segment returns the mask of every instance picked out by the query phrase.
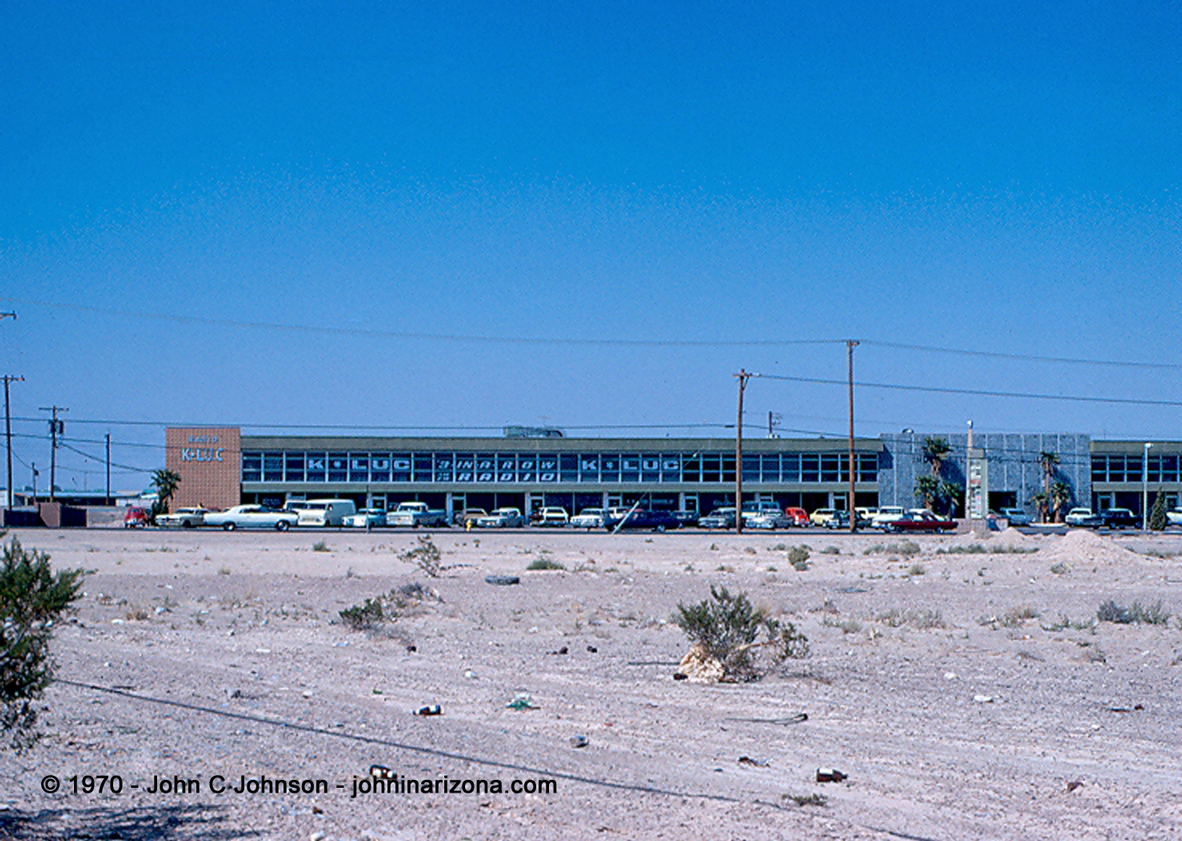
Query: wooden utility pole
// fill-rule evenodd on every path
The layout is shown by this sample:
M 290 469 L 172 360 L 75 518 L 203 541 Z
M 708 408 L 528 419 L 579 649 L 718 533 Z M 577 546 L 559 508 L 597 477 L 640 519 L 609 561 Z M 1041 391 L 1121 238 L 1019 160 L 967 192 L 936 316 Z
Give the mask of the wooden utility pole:
M 743 404 L 744 391 L 748 380 L 753 374 L 742 369 L 735 376 L 738 380 L 739 385 L 738 392 L 738 403 L 736 433 L 736 499 L 735 503 L 736 513 L 736 534 L 741 534 L 743 525 L 742 520 L 742 438 Z
M 49 496 L 49 500 L 52 504 L 55 500 L 56 449 L 58 448 L 58 437 L 59 431 L 63 428 L 61 423 L 58 419 L 58 413 L 69 411 L 65 408 L 54 405 L 50 407 L 40 407 L 40 411 L 52 411 L 52 419 L 50 420 L 51 442 L 51 466 Z
M 849 405 L 849 428 L 848 461 L 849 482 L 848 499 L 849 529 L 851 533 L 855 533 L 857 529 L 855 503 L 856 462 L 855 449 L 854 400 L 853 365 L 853 350 L 859 343 L 854 340 L 847 340 L 848 385 Z
M 10 382 L 24 382 L 23 376 L 16 376 L 4 375 L 5 418 L 7 460 L 7 481 L 6 504 L 7 509 L 12 509 L 14 505 L 12 459 L 12 442 L 9 388 Z
M 115 504 L 111 498 L 111 436 L 109 432 L 106 435 L 106 476 L 105 505 L 111 505 Z

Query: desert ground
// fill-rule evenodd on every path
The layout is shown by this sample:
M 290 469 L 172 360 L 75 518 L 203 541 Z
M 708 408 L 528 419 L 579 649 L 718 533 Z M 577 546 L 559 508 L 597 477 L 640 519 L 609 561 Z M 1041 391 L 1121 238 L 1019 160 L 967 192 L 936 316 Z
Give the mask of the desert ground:
M 568 531 L 434 532 L 443 568 L 432 578 L 406 553 L 420 544 L 413 533 L 18 530 L 22 545 L 49 553 L 55 567 L 89 569 L 75 615 L 55 632 L 57 680 L 41 701 L 41 743 L 24 754 L 0 751 L 0 839 L 316 839 L 525 838 L 1141 839 L 1182 837 L 1182 629 L 1182 592 L 1182 535 L 1024 535 L 1016 532 L 908 538 L 803 531 L 751 534 L 578 534 Z M 677 606 L 706 599 L 712 584 L 743 593 L 807 635 L 812 653 L 747 684 L 705 684 L 673 679 L 690 643 L 673 619 Z M 404 599 L 396 619 L 362 632 L 348 628 L 339 611 L 417 582 L 423 597 Z M 383 765 L 402 780 L 445 780 L 445 793 L 365 792 L 370 766 Z M 1135 611 L 1139 622 L 1097 621 L 1098 608 L 1108 602 Z M 327 792 L 251 791 L 281 779 L 298 787 L 325 780 Z M 121 792 L 85 790 L 104 777 L 120 779 Z M 838 769 L 845 780 L 817 783 L 819 768 Z M 804 545 L 810 557 L 794 567 L 788 550 Z M 489 584 L 489 575 L 519 576 L 517 585 Z M 538 559 L 564 569 L 527 570 Z M 440 715 L 414 714 L 438 704 Z

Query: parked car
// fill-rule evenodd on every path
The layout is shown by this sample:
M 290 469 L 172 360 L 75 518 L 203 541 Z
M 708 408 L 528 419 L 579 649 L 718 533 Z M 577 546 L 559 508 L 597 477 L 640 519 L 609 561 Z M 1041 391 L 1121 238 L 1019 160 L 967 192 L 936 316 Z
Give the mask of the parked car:
M 855 509 L 859 522 L 859 527 L 862 527 L 862 521 L 866 521 L 868 525 L 879 510 L 875 507 L 856 507 Z
M 570 525 L 575 528 L 579 528 L 590 529 L 603 527 L 606 513 L 604 509 L 596 507 L 583 508 L 576 516 L 570 519 Z
M 810 523 L 808 512 L 804 508 L 790 506 L 785 509 L 785 515 L 791 522 L 792 526 L 799 527 L 808 527 Z
M 822 508 L 814 510 L 810 517 L 811 524 L 815 526 L 824 526 L 828 520 L 832 519 L 837 513 L 836 509 L 830 508 Z
M 1182 508 L 1177 508 L 1172 510 L 1171 510 L 1166 513 L 1168 525 L 1182 525 Z
M 683 509 L 673 511 L 672 514 L 678 521 L 681 527 L 698 526 L 699 516 L 698 512 Z
M 733 507 L 722 507 L 714 510 L 704 517 L 699 518 L 698 525 L 703 528 L 710 529 L 727 529 L 734 528 L 736 523 L 736 509 Z
M 563 507 L 550 506 L 541 508 L 538 512 L 538 518 L 535 524 L 541 527 L 546 527 L 551 526 L 562 527 L 570 524 L 570 517 L 567 511 Z
M 1100 512 L 1099 517 L 1100 521 L 1099 526 L 1105 528 L 1113 529 L 1140 528 L 1142 524 L 1142 518 L 1126 508 L 1109 508 Z
M 824 528 L 832 530 L 849 530 L 849 515 L 847 511 L 841 510 L 837 510 L 833 516 L 824 523 Z M 856 525 L 858 529 L 870 528 L 872 520 L 869 517 L 865 517 L 860 513 L 860 509 L 856 509 Z
M 502 507 L 494 510 L 488 515 L 477 520 L 476 525 L 481 528 L 510 528 L 525 527 L 526 519 L 518 508 L 510 507 Z
M 1084 527 L 1090 526 L 1094 527 L 1096 523 L 1094 512 L 1090 508 L 1082 507 L 1077 507 L 1069 510 L 1065 518 L 1065 522 L 1067 526 Z
M 885 524 L 900 518 L 906 513 L 902 506 L 880 506 L 877 512 L 871 519 L 871 528 L 885 529 Z
M 792 521 L 778 508 L 768 509 L 753 513 L 744 512 L 744 527 L 749 528 L 771 530 L 791 528 Z
M 412 528 L 429 527 L 447 527 L 447 515 L 445 509 L 431 509 L 426 502 L 418 501 L 405 501 L 400 503 L 392 510 L 387 513 L 386 524 L 393 527 L 408 527 Z
M 175 513 L 161 514 L 156 517 L 156 525 L 163 527 L 170 527 L 191 528 L 203 525 L 205 516 L 210 511 L 199 507 L 181 507 Z
M 1002 508 L 1000 511 L 1000 516 L 1006 518 L 1010 526 L 1018 527 L 1031 525 L 1033 522 L 1033 517 L 1023 509 L 1019 508 Z
M 284 532 L 298 524 L 299 515 L 293 512 L 268 508 L 258 505 L 245 504 L 232 507 L 224 511 L 206 514 L 204 520 L 206 526 L 219 526 L 228 531 L 240 528 L 273 528 Z
M 375 508 L 364 508 L 351 515 L 345 516 L 342 521 L 342 526 L 354 528 L 371 528 L 386 525 L 387 512 L 383 509 Z
M 617 519 L 609 516 L 605 521 L 604 526 L 607 530 L 624 529 L 647 529 L 660 532 L 679 528 L 680 524 L 670 511 L 635 508 L 637 509 L 628 509 L 624 516 Z
M 475 526 L 480 518 L 487 517 L 489 512 L 482 508 L 466 508 L 454 515 L 453 521 L 455 525 L 466 526 L 470 525 Z
M 924 510 L 916 511 L 912 510 L 905 513 L 898 519 L 886 522 L 880 527 L 891 532 L 934 532 L 955 530 L 956 526 L 956 521 L 946 518 L 940 517 L 930 511 Z
M 146 528 L 150 523 L 150 513 L 148 509 L 140 507 L 129 507 L 125 513 L 123 524 L 125 528 Z

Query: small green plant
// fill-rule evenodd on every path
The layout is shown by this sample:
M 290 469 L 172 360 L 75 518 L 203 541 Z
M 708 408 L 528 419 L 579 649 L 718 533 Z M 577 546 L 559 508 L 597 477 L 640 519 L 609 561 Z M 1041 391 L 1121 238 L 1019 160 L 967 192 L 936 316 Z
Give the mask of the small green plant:
M 710 591 L 711 597 L 695 605 L 679 604 L 674 621 L 696 646 L 700 647 L 705 656 L 718 662 L 722 669 L 722 680 L 747 681 L 760 679 L 768 668 L 767 663 L 756 658 L 757 652 L 763 652 L 773 665 L 791 658 L 808 657 L 808 639 L 789 622 L 781 622 L 771 617 L 766 609 L 753 607 L 745 593 L 731 595 L 725 587 L 716 588 L 712 585 Z
M 897 608 L 893 608 L 875 615 L 874 620 L 893 628 L 906 625 L 923 630 L 947 627 L 939 611 L 928 609 L 915 609 L 901 610 Z
M 33 705 L 52 681 L 54 666 L 49 650 L 53 628 L 58 618 L 69 611 L 80 590 L 84 572 L 78 569 L 51 572 L 49 555 L 42 552 L 24 550 L 15 537 L 4 549 L 0 569 L 0 729 L 6 733 L 11 747 L 19 753 L 32 746 L 40 735 L 36 732 L 37 708 Z
M 822 554 L 831 555 L 841 555 L 841 549 L 837 546 L 833 545 L 829 545 L 822 549 L 821 552 Z
M 527 570 L 534 571 L 557 570 L 565 570 L 566 568 L 562 563 L 546 558 L 536 558 L 527 566 Z
M 1156 496 L 1155 500 L 1149 515 L 1147 524 L 1150 530 L 1157 531 L 1164 531 L 1169 524 L 1166 501 L 1163 493 L 1159 491 Z
M 1029 605 L 1023 605 L 1007 610 L 997 622 L 1003 627 L 1011 628 L 1021 626 L 1027 619 L 1037 619 L 1040 615 L 1039 611 Z
M 796 795 L 786 794 L 782 795 L 783 799 L 791 800 L 795 804 L 800 807 L 807 807 L 811 806 L 820 807 L 825 807 L 829 804 L 827 798 L 824 794 L 814 793 L 806 795 Z
M 313 544 L 312 549 L 313 552 L 329 552 L 330 550 L 327 545 L 325 541 L 321 540 Z
M 921 547 L 913 541 L 907 540 L 900 542 L 895 542 L 887 544 L 875 544 L 864 551 L 867 556 L 875 554 L 884 554 L 901 555 L 905 557 L 909 557 L 917 554 L 921 551 Z
M 442 553 L 434 543 L 430 535 L 421 535 L 417 538 L 418 546 L 403 552 L 400 556 L 402 560 L 413 563 L 425 574 L 432 578 L 436 578 L 440 575 Z
M 1100 605 L 1097 614 L 1098 621 L 1125 624 L 1143 624 L 1166 625 L 1172 615 L 1162 607 L 1161 600 L 1152 605 L 1143 605 L 1135 601 L 1128 609 L 1118 606 L 1113 600 L 1109 600 Z
M 1059 575 L 1064 575 L 1070 571 L 1070 567 L 1066 564 L 1062 562 L 1058 562 L 1050 567 L 1050 571 L 1054 574 Z
M 914 563 L 909 569 L 905 571 L 904 575 L 907 577 L 916 577 L 924 575 L 926 573 L 926 569 L 921 563 Z
M 367 598 L 363 604 L 349 607 L 340 611 L 339 615 L 347 626 L 356 631 L 372 630 L 388 619 L 392 621 L 396 616 L 385 609 L 383 596 L 377 598 Z
M 809 550 L 806 546 L 800 545 L 791 548 L 788 552 L 788 559 L 790 563 L 795 570 L 801 572 L 809 570 L 808 560 L 810 556 Z

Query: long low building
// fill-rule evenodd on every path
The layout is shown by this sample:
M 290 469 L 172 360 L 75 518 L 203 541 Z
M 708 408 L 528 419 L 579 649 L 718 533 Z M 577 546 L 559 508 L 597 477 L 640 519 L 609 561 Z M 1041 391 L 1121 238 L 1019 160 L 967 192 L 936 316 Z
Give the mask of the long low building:
M 295 499 L 352 498 L 359 506 L 385 508 L 414 499 L 452 513 L 471 508 L 562 506 L 572 513 L 586 507 L 628 505 L 638 501 L 659 508 L 705 512 L 722 504 L 733 504 L 736 479 L 735 440 L 710 438 L 422 437 L 323 436 L 250 436 L 233 427 L 166 429 L 166 466 L 182 476 L 175 504 L 224 508 L 245 501 L 276 505 Z M 1171 507 L 1176 507 L 1182 483 L 1179 473 L 1182 442 L 1158 442 L 1147 450 L 1142 442 L 1091 441 L 1085 434 L 1023 435 L 977 434 L 972 444 L 986 460 L 988 507 L 1028 507 L 1046 483 L 1041 453 L 1056 453 L 1055 479 L 1071 487 L 1075 503 L 1098 508 L 1118 506 L 1140 511 L 1144 492 L 1164 492 Z M 848 440 L 832 438 L 744 438 L 741 472 L 745 499 L 764 499 L 805 508 L 845 507 L 849 488 Z M 906 433 L 854 439 L 856 505 L 914 505 L 916 478 L 930 470 L 922 452 L 927 433 Z M 938 434 L 952 447 L 942 474 L 947 481 L 964 485 L 967 436 Z M 1151 454 L 1143 472 L 1141 463 L 1146 450 Z

